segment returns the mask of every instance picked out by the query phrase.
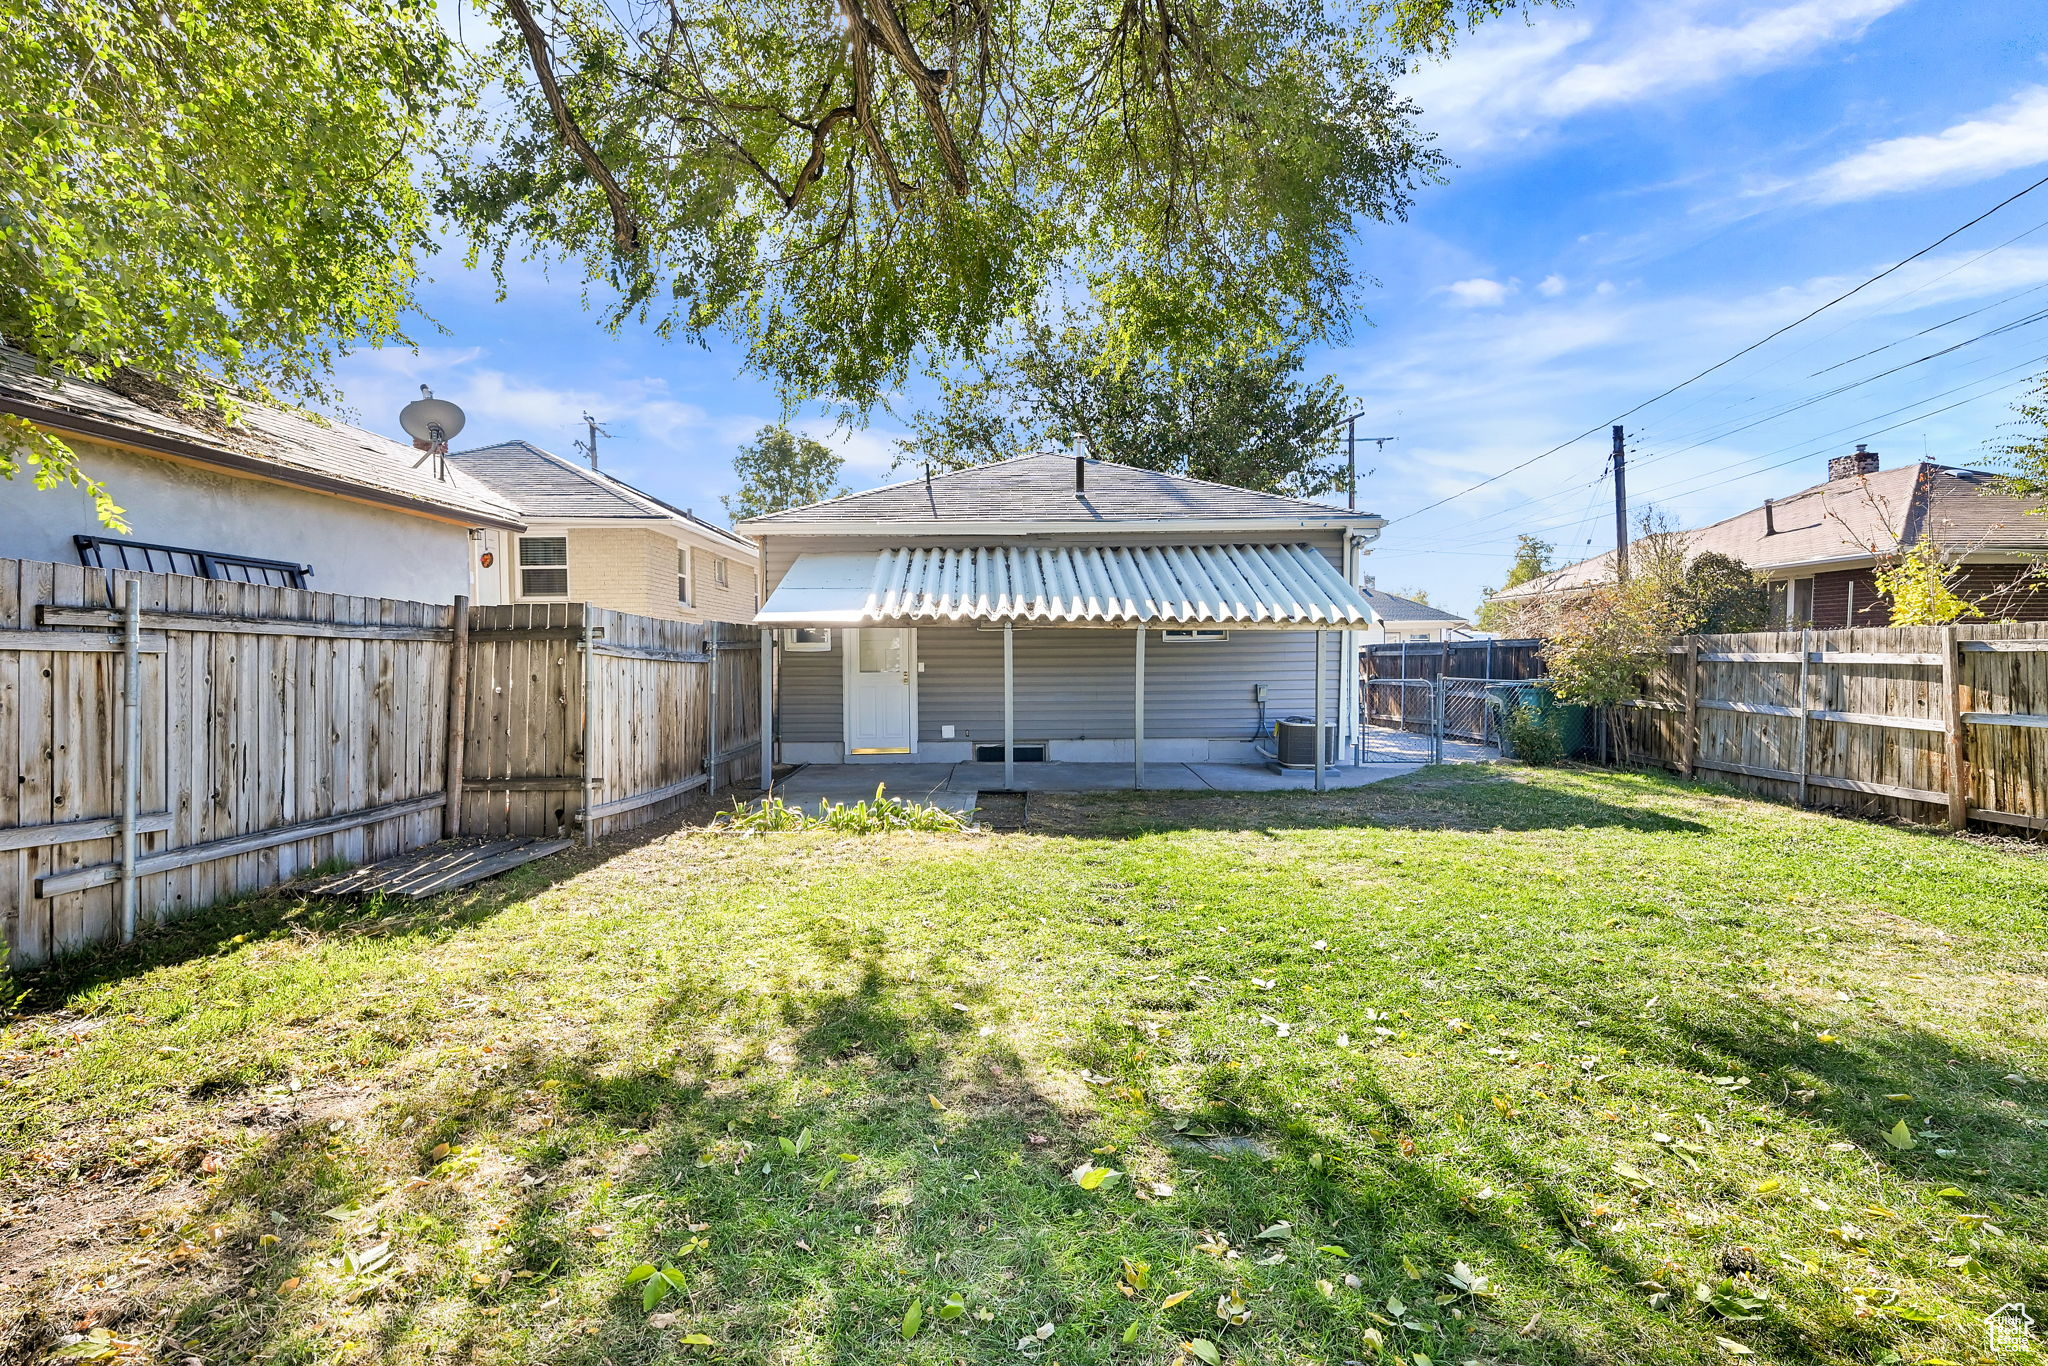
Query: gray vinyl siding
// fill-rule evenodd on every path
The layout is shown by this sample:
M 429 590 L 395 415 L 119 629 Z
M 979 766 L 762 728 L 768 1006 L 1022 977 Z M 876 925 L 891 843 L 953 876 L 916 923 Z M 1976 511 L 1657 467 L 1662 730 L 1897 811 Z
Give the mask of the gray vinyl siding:
M 819 653 L 794 653 L 779 649 L 776 654 L 778 676 L 777 737 L 783 741 L 840 743 L 843 720 L 843 635 L 835 630 L 831 651 Z
M 1268 718 L 1311 712 L 1314 645 L 1310 633 L 1234 632 L 1228 641 L 1168 644 L 1156 630 L 1147 634 L 1146 734 L 1155 739 L 1249 739 L 1258 715 L 1250 693 L 1254 682 L 1269 685 Z M 1134 631 L 1043 627 L 1016 632 L 1016 734 L 1020 741 L 1128 739 L 1133 732 Z M 920 742 L 939 742 L 943 725 L 954 724 L 956 741 L 1000 742 L 1002 731 L 1002 633 L 959 627 L 920 627 L 917 632 Z M 836 631 L 831 652 L 781 655 L 780 737 L 791 742 L 840 742 L 844 634 Z M 1332 632 L 1326 658 L 1329 716 L 1338 717 L 1341 697 L 1340 633 Z

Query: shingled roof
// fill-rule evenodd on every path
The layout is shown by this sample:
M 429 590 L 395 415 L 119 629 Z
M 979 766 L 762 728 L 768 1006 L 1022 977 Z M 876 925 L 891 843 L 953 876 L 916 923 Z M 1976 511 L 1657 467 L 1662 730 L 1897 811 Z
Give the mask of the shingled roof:
M 1784 498 L 1699 529 L 1683 532 L 1688 554 L 1721 553 L 1761 572 L 1852 564 L 1886 555 L 1923 538 L 1960 555 L 2048 550 L 2048 516 L 2028 515 L 2041 504 L 2003 492 L 1995 474 L 1917 462 L 1867 475 L 1833 479 Z M 1525 600 L 1584 590 L 1614 581 L 1612 550 L 1496 593 L 1495 601 Z
M 1362 590 L 1376 616 L 1388 622 L 1435 622 L 1461 624 L 1469 624 L 1466 617 L 1372 587 Z
M 538 520 L 573 520 L 582 518 L 680 520 L 720 538 L 744 545 L 732 532 L 667 503 L 610 474 L 597 471 L 524 440 L 514 440 L 448 454 L 448 461 L 504 496 L 529 517 Z
M 857 532 L 875 524 L 930 524 L 935 531 L 949 523 L 1098 523 L 1107 525 L 1192 520 L 1263 522 L 1281 521 L 1378 523 L 1379 517 L 1307 501 L 1104 461 L 1085 461 L 1085 497 L 1075 496 L 1075 456 L 1039 454 L 921 478 L 741 522 L 738 529 L 752 535 L 785 531 Z
M 514 505 L 456 469 L 440 473 L 412 447 L 344 423 L 320 420 L 305 413 L 252 402 L 243 406 L 232 424 L 213 422 L 179 405 L 174 394 L 155 385 L 132 385 L 141 398 L 101 384 L 62 375 L 41 375 L 27 355 L 0 345 L 0 409 L 68 437 L 82 437 L 479 526 L 518 528 L 524 525 Z

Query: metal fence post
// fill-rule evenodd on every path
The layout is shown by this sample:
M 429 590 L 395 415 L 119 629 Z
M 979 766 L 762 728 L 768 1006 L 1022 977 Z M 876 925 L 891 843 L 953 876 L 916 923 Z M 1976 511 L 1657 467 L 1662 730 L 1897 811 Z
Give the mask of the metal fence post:
M 1431 762 L 1441 764 L 1444 759 L 1445 698 L 1445 678 L 1440 672 L 1435 679 L 1431 691 L 1433 720 L 1431 740 Z

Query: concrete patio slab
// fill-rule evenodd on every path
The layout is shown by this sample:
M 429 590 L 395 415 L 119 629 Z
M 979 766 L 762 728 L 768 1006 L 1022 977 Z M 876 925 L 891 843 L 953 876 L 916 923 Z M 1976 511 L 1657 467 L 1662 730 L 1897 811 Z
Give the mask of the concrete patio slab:
M 1197 764 L 1189 767 L 1210 789 L 1226 791 L 1308 791 L 1314 788 L 1313 774 L 1305 772 L 1279 772 L 1263 766 L 1237 764 Z M 1416 763 L 1376 763 L 1355 767 L 1341 767 L 1330 770 L 1325 777 L 1325 787 L 1329 790 L 1359 787 L 1415 772 L 1426 765 Z
M 878 784 L 883 786 L 887 795 L 965 813 L 974 806 L 974 792 L 953 790 L 947 785 L 957 765 L 908 763 L 881 765 L 814 765 L 801 769 L 778 785 L 778 793 L 786 803 L 803 806 L 814 813 L 826 803 L 849 804 L 873 798 Z
M 1015 764 L 1015 790 L 1077 792 L 1128 790 L 1133 786 L 1133 768 L 1129 763 L 1081 763 L 1056 761 Z M 1187 764 L 1159 762 L 1146 764 L 1144 790 L 1200 790 L 1209 786 Z M 1003 766 L 999 763 L 968 762 L 957 765 L 950 786 L 957 791 L 1002 790 Z

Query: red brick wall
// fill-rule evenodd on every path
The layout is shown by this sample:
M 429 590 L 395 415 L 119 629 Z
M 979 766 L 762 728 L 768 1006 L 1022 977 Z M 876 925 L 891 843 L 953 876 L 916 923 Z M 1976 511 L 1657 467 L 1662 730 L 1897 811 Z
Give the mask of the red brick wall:
M 2048 578 L 2034 572 L 2032 565 L 1966 565 L 1953 586 L 1959 595 L 1980 605 L 1984 620 L 2048 621 Z M 1812 625 L 1820 629 L 1890 625 L 1889 603 L 1878 594 L 1871 569 L 1853 569 L 1814 575 Z M 1849 618 L 1853 584 L 1854 619 Z
M 2048 580 L 2031 565 L 1966 565 L 1954 587 L 1959 595 L 1979 605 L 1986 620 L 2048 621 Z
M 1821 629 L 1837 629 L 1849 626 L 1886 626 L 1890 620 L 1888 604 L 1878 594 L 1871 569 L 1854 569 L 1815 574 L 1813 591 L 1812 625 Z M 1853 604 L 1854 620 L 1849 619 Z

